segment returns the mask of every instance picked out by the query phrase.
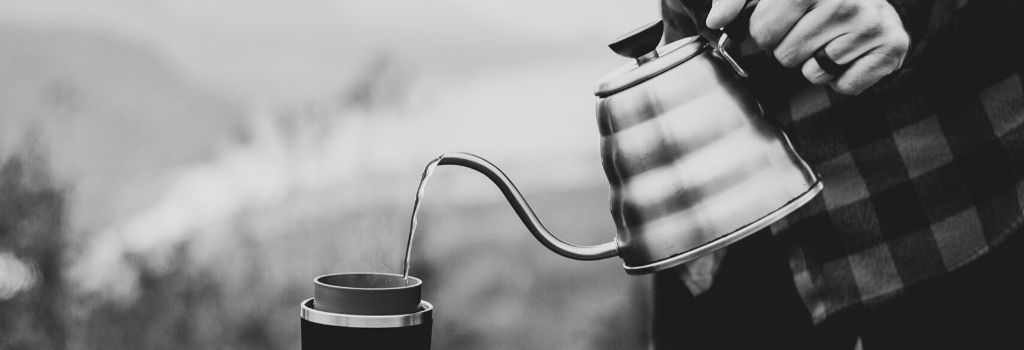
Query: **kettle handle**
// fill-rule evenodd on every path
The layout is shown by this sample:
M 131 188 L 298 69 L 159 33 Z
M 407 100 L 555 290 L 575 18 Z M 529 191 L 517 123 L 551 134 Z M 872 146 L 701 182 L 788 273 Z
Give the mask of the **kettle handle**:
M 549 249 L 565 257 L 578 260 L 599 260 L 618 255 L 616 242 L 614 241 L 592 246 L 580 246 L 564 242 L 553 235 L 544 227 L 532 210 L 521 193 L 516 188 L 509 178 L 497 167 L 483 158 L 468 153 L 452 152 L 443 154 L 439 161 L 438 165 L 457 165 L 472 169 L 486 176 L 498 187 L 524 224 L 539 242 Z
M 730 48 L 743 41 L 748 37 L 751 16 L 759 0 L 749 0 L 741 11 L 734 20 L 724 27 L 719 30 L 720 34 L 717 43 L 714 47 L 716 52 L 734 71 L 738 75 L 744 78 L 748 78 L 749 74 L 738 62 L 729 51 Z M 709 4 L 705 12 L 711 9 Z

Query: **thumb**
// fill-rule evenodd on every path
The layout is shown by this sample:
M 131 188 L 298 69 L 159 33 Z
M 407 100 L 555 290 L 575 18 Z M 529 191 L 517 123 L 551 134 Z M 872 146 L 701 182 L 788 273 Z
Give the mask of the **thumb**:
M 711 29 L 721 29 L 733 21 L 742 10 L 747 0 L 713 0 L 711 9 L 706 19 L 706 26 Z

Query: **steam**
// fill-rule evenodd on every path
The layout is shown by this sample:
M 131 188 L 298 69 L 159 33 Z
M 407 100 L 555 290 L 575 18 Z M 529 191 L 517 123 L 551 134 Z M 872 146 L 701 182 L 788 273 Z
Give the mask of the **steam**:
M 99 231 L 94 235 L 69 274 L 84 291 L 102 293 L 128 301 L 135 295 L 140 274 L 139 260 L 145 267 L 159 272 L 167 269 L 168 260 L 174 248 L 184 243 L 230 232 L 231 219 L 247 209 L 278 203 L 292 195 L 324 188 L 350 177 L 349 165 L 354 162 L 354 152 L 359 118 L 330 120 L 329 116 L 316 123 L 304 123 L 290 128 L 281 126 L 288 120 L 271 116 L 253 118 L 250 128 L 251 139 L 244 145 L 230 148 L 214 160 L 179 171 L 157 202 L 140 212 Z

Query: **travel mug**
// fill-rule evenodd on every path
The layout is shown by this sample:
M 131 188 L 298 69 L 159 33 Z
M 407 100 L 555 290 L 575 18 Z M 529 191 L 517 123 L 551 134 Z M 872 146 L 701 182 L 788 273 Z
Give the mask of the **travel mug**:
M 422 350 L 430 349 L 433 305 L 420 299 L 422 281 L 414 277 L 404 278 L 400 275 L 377 273 L 347 273 L 321 276 L 315 279 L 314 297 L 303 302 L 300 307 L 301 349 L 306 350 L 335 349 L 400 349 Z

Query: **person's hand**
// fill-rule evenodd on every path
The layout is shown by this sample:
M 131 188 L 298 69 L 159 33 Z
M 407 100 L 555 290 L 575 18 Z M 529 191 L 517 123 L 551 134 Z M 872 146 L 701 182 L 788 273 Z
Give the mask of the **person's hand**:
M 909 37 L 895 9 L 885 0 L 760 0 L 750 18 L 750 36 L 762 48 L 772 53 L 782 65 L 792 68 L 800 67 L 804 76 L 811 82 L 817 84 L 829 83 L 836 92 L 854 95 L 862 92 L 899 68 L 909 49 Z M 742 10 L 748 0 L 714 0 L 706 23 L 709 28 L 722 28 L 731 22 Z M 822 46 L 828 57 L 840 65 L 849 65 L 847 70 L 837 77 L 825 72 L 812 56 Z

